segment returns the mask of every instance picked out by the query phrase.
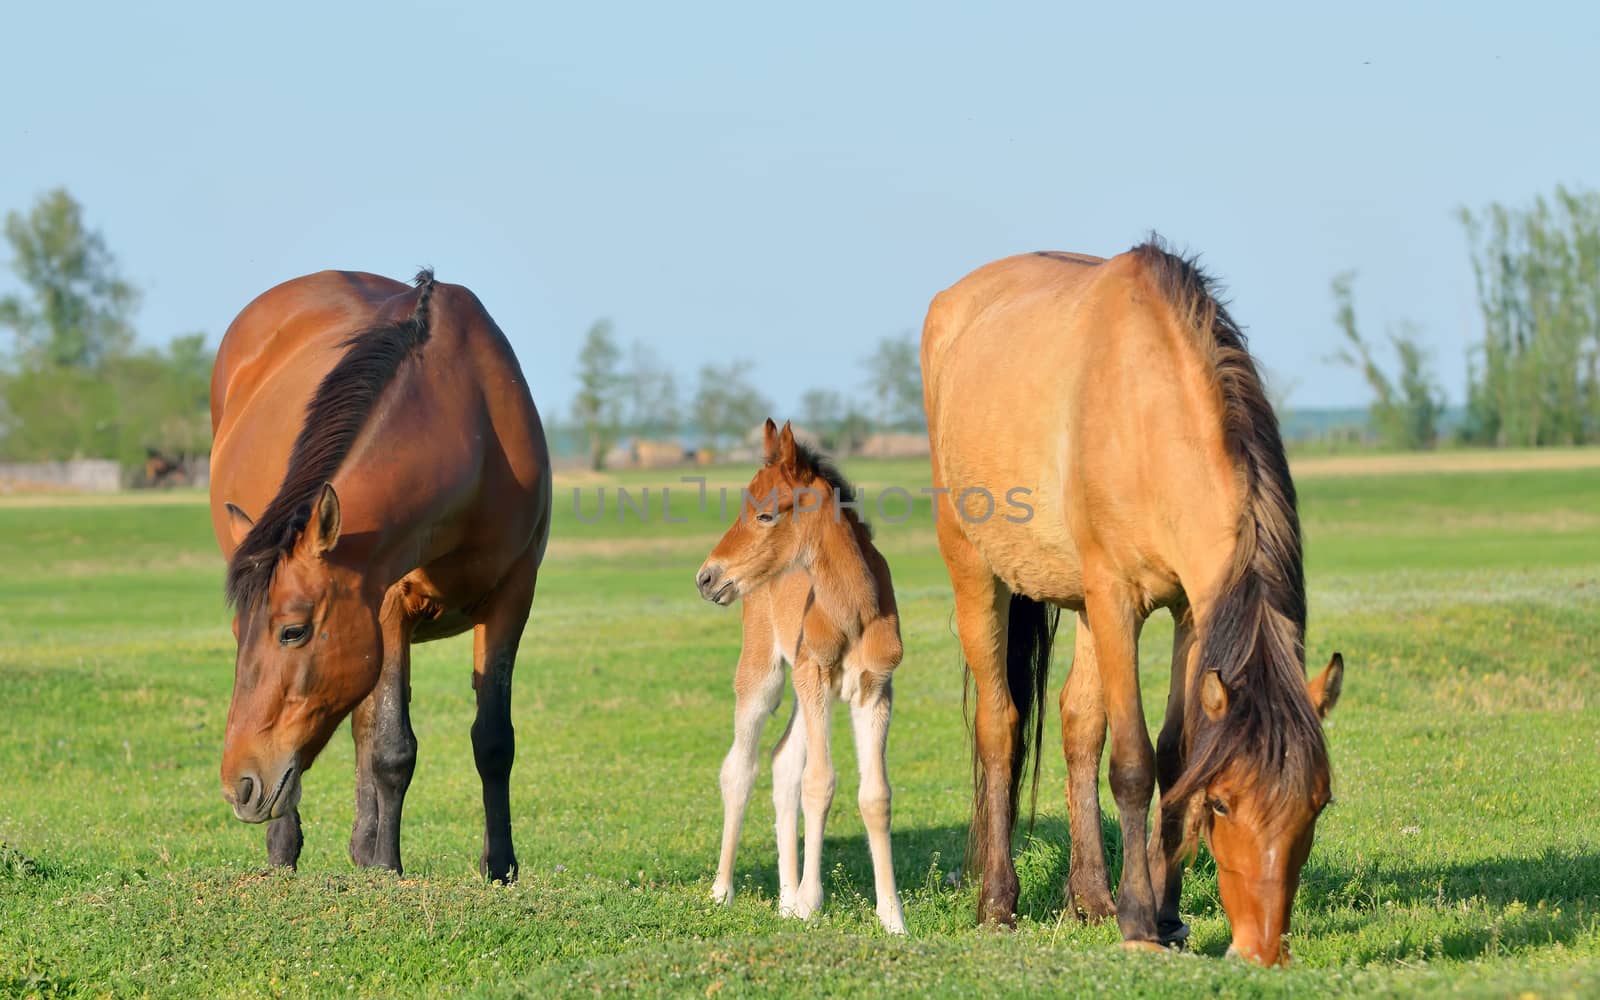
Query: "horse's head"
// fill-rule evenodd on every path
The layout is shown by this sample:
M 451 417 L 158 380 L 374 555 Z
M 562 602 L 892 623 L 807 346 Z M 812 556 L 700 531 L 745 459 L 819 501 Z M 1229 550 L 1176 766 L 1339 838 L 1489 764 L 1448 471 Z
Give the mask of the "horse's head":
M 1277 782 L 1263 780 L 1257 765 L 1245 755 L 1237 755 L 1188 800 L 1189 829 L 1204 836 L 1216 861 L 1220 897 L 1233 934 L 1229 953 L 1267 966 L 1290 963 L 1289 948 L 1283 939 L 1289 930 L 1292 905 L 1302 869 L 1312 846 L 1316 822 L 1330 798 L 1330 770 L 1325 752 L 1298 755 L 1300 773 L 1280 775 Z M 1337 702 L 1342 687 L 1343 657 L 1336 652 L 1325 670 L 1307 682 L 1307 694 L 1319 720 L 1325 718 Z M 1230 695 L 1215 671 L 1206 673 L 1200 685 L 1201 705 L 1206 716 L 1215 722 L 1228 714 Z
M 237 642 L 235 681 L 226 728 L 221 774 L 223 794 L 240 820 L 257 823 L 286 814 L 298 804 L 301 777 L 344 717 L 374 688 L 384 655 L 375 598 L 364 592 L 361 575 L 331 558 L 340 537 L 340 504 L 332 485 L 325 485 L 306 511 L 281 528 L 278 539 L 260 539 L 261 545 L 244 545 L 254 526 L 248 516 L 230 503 L 228 510 L 237 549 L 230 572 L 230 590 L 236 606 L 234 631 Z
M 765 463 L 745 489 L 737 519 L 709 555 L 696 574 L 697 587 L 704 599 L 725 606 L 793 567 L 808 565 L 817 548 L 826 519 L 839 516 L 833 504 L 833 489 L 805 451 L 797 447 L 790 424 L 786 422 L 781 432 L 770 418 L 764 428 Z

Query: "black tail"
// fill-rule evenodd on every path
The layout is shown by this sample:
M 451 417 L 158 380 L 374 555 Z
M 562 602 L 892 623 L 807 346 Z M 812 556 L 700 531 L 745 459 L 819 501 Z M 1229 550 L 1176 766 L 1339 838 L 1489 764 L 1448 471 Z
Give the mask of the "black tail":
M 1009 792 L 1010 812 L 1015 821 L 1024 771 L 1027 766 L 1030 749 L 1034 749 L 1029 825 L 1030 835 L 1036 811 L 1040 761 L 1037 751 L 1043 735 L 1045 696 L 1051 652 L 1060 613 L 1057 607 L 1014 594 L 1009 605 L 1006 674 L 1008 689 L 1018 715 L 1018 728 L 1014 744 Z M 972 743 L 974 796 L 964 873 L 973 873 L 982 861 L 988 824 L 986 782 L 974 737 Z M 972 674 L 967 670 L 963 705 L 971 732 L 971 714 L 968 710 Z

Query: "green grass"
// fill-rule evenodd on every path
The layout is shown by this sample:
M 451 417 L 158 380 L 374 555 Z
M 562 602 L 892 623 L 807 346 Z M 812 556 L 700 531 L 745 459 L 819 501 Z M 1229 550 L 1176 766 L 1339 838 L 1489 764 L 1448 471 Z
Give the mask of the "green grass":
M 778 918 L 769 778 L 754 795 L 739 858 L 740 895 L 730 909 L 707 900 L 721 824 L 716 772 L 729 737 L 738 616 L 700 602 L 689 577 L 719 530 L 716 512 L 697 514 L 691 487 L 674 488 L 674 509 L 688 524 L 577 521 L 568 484 L 557 491 L 559 517 L 516 677 L 514 807 L 522 880 L 512 888 L 484 886 L 475 875 L 482 819 L 468 736 L 473 708 L 467 638 L 421 646 L 415 656 L 413 713 L 421 748 L 404 827 L 405 880 L 351 869 L 345 853 L 352 811 L 351 742 L 337 737 L 305 781 L 306 849 L 298 875 L 265 870 L 262 829 L 236 823 L 218 794 L 217 767 L 231 681 L 232 642 L 220 596 L 221 570 L 202 497 L 187 503 L 0 507 L 0 995 L 560 994 L 739 995 L 1335 994 L 1593 995 L 1600 990 L 1600 840 L 1592 816 L 1600 795 L 1600 505 L 1600 470 L 1309 479 L 1302 483 L 1312 614 L 1308 643 L 1316 667 L 1338 648 L 1349 665 L 1343 701 L 1329 724 L 1337 800 L 1324 817 L 1296 907 L 1293 969 L 1264 971 L 1221 959 L 1228 932 L 1205 856 L 1184 884 L 1196 955 L 1123 955 L 1113 925 L 1083 926 L 1060 910 L 1068 853 L 1060 754 L 1047 751 L 1035 836 L 1018 835 L 1023 917 L 1015 934 L 976 930 L 974 890 L 952 884 L 964 845 L 969 776 L 949 590 L 921 501 L 905 525 L 880 524 L 879 538 L 895 569 L 906 639 L 890 746 L 896 861 L 911 937 L 892 941 L 877 931 L 847 724 L 834 737 L 841 779 L 826 846 L 827 906 L 810 927 Z M 1141 657 L 1149 715 L 1158 714 L 1171 627 L 1163 615 L 1146 630 Z M 921 486 L 927 473 L 918 463 L 857 463 L 848 469 L 868 486 Z M 676 476 L 632 474 L 606 482 L 634 489 Z M 745 473 L 711 469 L 712 483 L 740 484 Z

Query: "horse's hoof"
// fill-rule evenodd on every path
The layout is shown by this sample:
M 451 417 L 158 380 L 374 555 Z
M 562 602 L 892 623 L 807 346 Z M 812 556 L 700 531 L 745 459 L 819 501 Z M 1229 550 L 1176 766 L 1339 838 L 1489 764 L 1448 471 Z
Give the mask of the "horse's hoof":
M 711 891 L 711 898 L 714 903 L 722 905 L 727 905 L 731 904 L 734 894 L 732 885 L 715 885 Z
M 1191 929 L 1186 923 L 1179 922 L 1175 925 L 1160 927 L 1159 938 L 1161 944 L 1176 951 L 1186 951 Z
M 1164 945 L 1155 941 L 1143 940 L 1126 940 L 1121 943 L 1121 947 L 1124 951 L 1133 952 L 1164 953 L 1168 950 Z
M 1109 895 L 1084 897 L 1079 895 L 1073 895 L 1073 906 L 1079 918 L 1086 923 L 1097 923 L 1116 915 L 1116 907 Z

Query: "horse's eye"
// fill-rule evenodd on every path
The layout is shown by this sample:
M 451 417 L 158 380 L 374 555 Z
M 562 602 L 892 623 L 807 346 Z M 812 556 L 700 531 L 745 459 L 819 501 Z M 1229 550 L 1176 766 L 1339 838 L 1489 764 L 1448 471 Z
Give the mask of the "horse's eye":
M 763 524 L 771 524 L 776 520 L 776 516 L 772 513 L 767 511 L 762 511 L 756 515 L 757 521 Z
M 1229 812 L 1227 807 L 1220 799 L 1214 798 L 1209 798 L 1206 805 L 1217 815 L 1226 817 Z
M 289 625 L 283 627 L 280 633 L 280 645 L 289 646 L 297 645 L 303 642 L 309 634 L 309 627 L 305 625 Z

